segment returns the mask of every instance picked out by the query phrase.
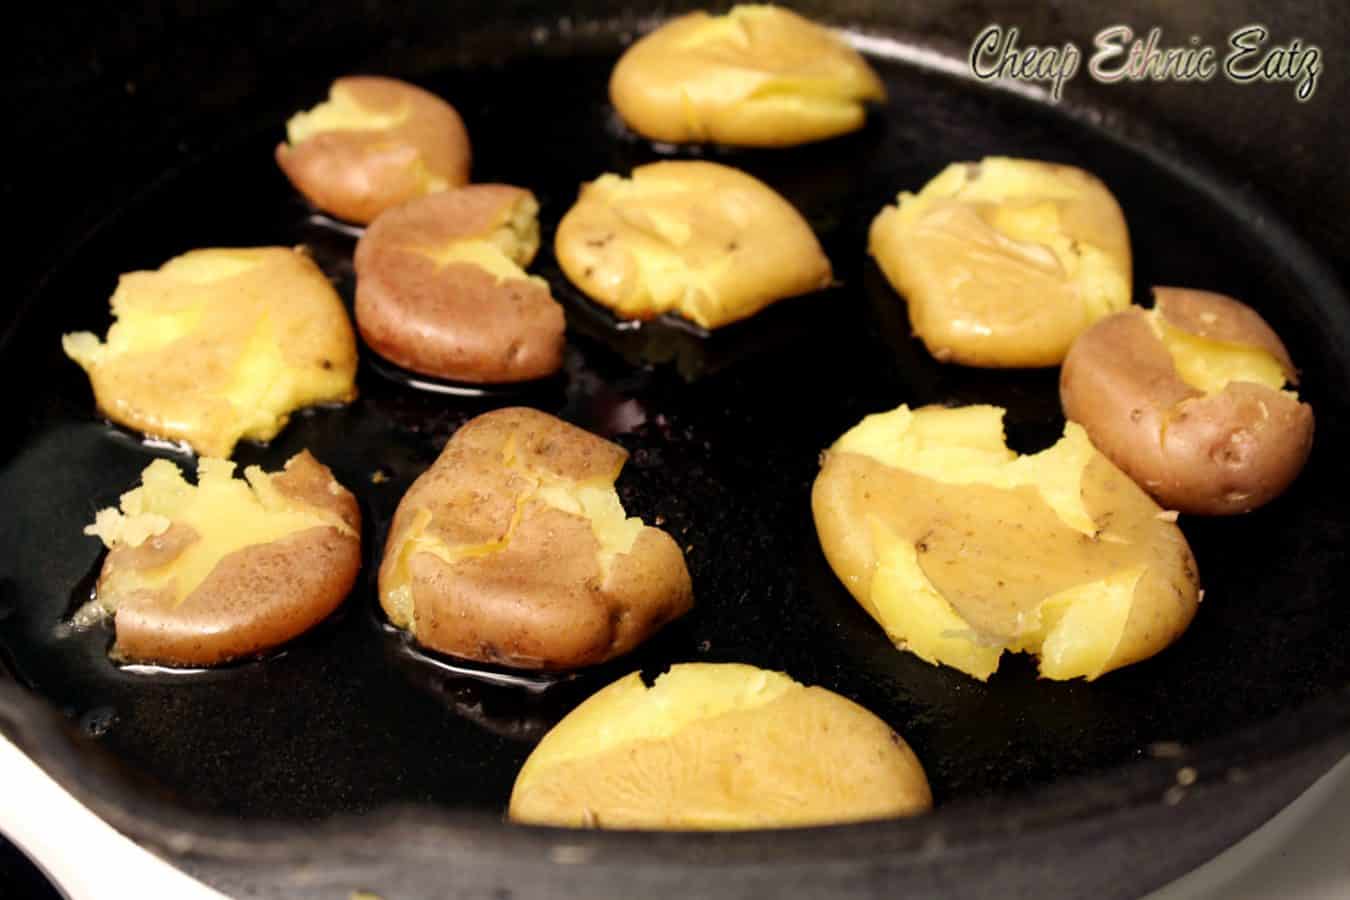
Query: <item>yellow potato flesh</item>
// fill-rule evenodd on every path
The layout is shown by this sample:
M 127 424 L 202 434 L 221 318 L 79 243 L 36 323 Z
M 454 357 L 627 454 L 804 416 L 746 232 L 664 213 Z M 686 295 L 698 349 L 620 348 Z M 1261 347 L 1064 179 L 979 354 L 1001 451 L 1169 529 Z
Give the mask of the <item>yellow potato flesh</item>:
M 928 809 L 932 798 L 922 768 L 904 743 L 885 723 L 852 702 L 819 688 L 807 688 L 780 674 L 738 664 L 676 664 L 648 689 L 636 672 L 604 688 L 563 719 L 539 744 L 517 776 L 509 811 L 515 821 L 552 825 L 652 829 L 732 829 L 798 826 L 912 814 Z
M 626 319 L 649 319 L 670 311 L 710 329 L 750 316 L 776 300 L 819 289 L 830 282 L 831 268 L 810 228 L 790 204 L 763 183 L 735 169 L 711 163 L 679 161 L 640 166 L 628 180 L 609 173 L 584 186 L 578 201 L 560 223 L 555 248 L 563 272 L 585 293 Z
M 537 502 L 587 519 L 599 544 L 597 558 L 603 579 L 607 576 L 616 557 L 630 552 L 644 524 L 640 517 L 628 517 L 613 485 L 619 474 L 617 470 L 598 482 L 579 482 L 560 477 L 553 473 L 528 466 L 514 453 L 514 442 L 508 442 L 502 452 L 502 466 L 517 477 L 523 489 L 515 497 L 513 514 L 506 529 L 500 537 L 484 543 L 449 545 L 426 531 L 431 519 L 431 513 L 422 509 L 399 546 L 391 550 L 399 561 L 391 578 L 385 580 L 383 603 L 393 625 L 415 631 L 409 561 L 417 553 L 428 553 L 450 564 L 465 558 L 491 555 L 506 549 L 529 504 Z
M 121 597 L 139 590 L 169 588 L 177 605 L 196 589 L 223 558 L 245 547 L 266 544 L 314 527 L 331 526 L 348 535 L 354 532 L 339 516 L 284 495 L 272 483 L 272 477 L 256 466 L 246 468 L 243 480 L 233 477 L 235 463 L 210 457 L 199 460 L 197 485 L 187 483 L 177 466 L 166 460 L 155 460 L 142 473 L 142 485 L 122 495 L 119 508 L 102 509 L 84 533 L 99 537 L 107 547 L 121 546 L 138 547 L 177 524 L 191 528 L 196 538 L 172 560 L 154 569 L 114 569 L 100 583 L 97 601 L 107 609 L 114 611 Z
M 517 279 L 530 280 L 548 286 L 544 279 L 530 275 L 523 269 L 534 259 L 539 245 L 538 204 L 531 196 L 525 196 L 504 209 L 500 222 L 483 234 L 455 240 L 441 246 L 417 247 L 417 251 L 435 261 L 438 267 L 458 263 L 474 265 L 493 275 L 498 282 Z
M 1146 314 L 1149 324 L 1170 355 L 1179 377 L 1191 387 L 1207 395 L 1219 393 L 1232 382 L 1249 382 L 1280 390 L 1287 383 L 1283 367 L 1274 355 L 1263 349 L 1206 338 L 1192 334 L 1172 325 L 1155 309 Z
M 1005 446 L 998 407 L 899 410 L 867 418 L 831 447 L 813 496 L 813 508 L 826 555 L 846 586 L 896 643 L 927 661 L 949 665 L 982 680 L 993 674 L 1004 650 L 1036 653 L 1044 678 L 1092 677 L 1157 650 L 1146 633 L 1152 610 L 1135 608 L 1159 595 L 1156 635 L 1180 631 L 1193 613 L 1196 595 L 1188 549 L 1176 526 L 1159 518 L 1159 507 L 1093 449 L 1081 427 L 1070 422 L 1058 444 L 1038 454 L 1019 457 Z
M 349 92 L 339 85 L 333 85 L 328 99 L 310 110 L 297 113 L 290 118 L 286 124 L 288 140 L 293 146 L 317 134 L 338 131 L 379 131 L 393 129 L 407 120 L 412 109 L 406 104 L 393 111 L 371 109 L 363 106 Z
M 495 243 L 484 240 L 457 241 L 447 247 L 426 253 L 440 266 L 461 263 L 477 266 L 494 276 L 499 283 L 507 280 L 532 278 L 518 264 Z M 534 277 L 533 280 L 543 282 L 540 278 Z
M 361 105 L 344 86 L 334 84 L 328 99 L 310 110 L 297 113 L 287 120 L 287 141 L 292 147 L 316 135 L 335 132 L 370 132 L 391 131 L 408 121 L 412 113 L 411 105 L 406 103 L 395 110 L 376 110 Z M 415 181 L 421 185 L 420 194 L 432 193 L 448 189 L 450 185 L 446 178 L 431 172 L 420 155 L 409 163 Z
M 228 457 L 238 439 L 270 440 L 283 428 L 292 410 L 317 403 L 350 401 L 355 395 L 356 342 L 339 297 L 309 257 L 284 247 L 243 250 L 199 250 L 171 261 L 157 271 L 122 275 L 111 302 L 115 321 L 104 343 L 88 331 L 63 336 L 63 349 L 88 373 L 100 408 L 112 419 L 156 437 L 184 440 L 202 455 Z
M 937 357 L 973 365 L 1014 367 L 1052 365 L 1061 361 L 1073 339 L 1095 321 L 1129 306 L 1131 287 L 1130 255 L 1124 221 L 1106 189 L 1080 171 L 1033 161 L 993 157 L 976 164 L 952 164 L 917 193 L 901 192 L 896 206 L 884 208 L 870 227 L 869 249 L 893 286 L 907 298 L 913 328 Z
M 789 146 L 857 130 L 865 120 L 864 101 L 885 99 L 884 86 L 862 57 L 835 34 L 790 11 L 769 5 L 737 6 L 721 17 L 699 12 L 675 19 L 638 42 L 622 57 L 611 80 L 610 93 L 621 116 L 638 132 L 653 139 L 674 142 L 709 141 L 752 146 Z

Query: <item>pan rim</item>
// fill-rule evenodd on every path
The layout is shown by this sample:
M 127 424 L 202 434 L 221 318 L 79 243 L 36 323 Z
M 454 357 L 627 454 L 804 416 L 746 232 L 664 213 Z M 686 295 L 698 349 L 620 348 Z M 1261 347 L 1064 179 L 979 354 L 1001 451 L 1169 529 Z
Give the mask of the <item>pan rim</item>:
M 1201 777 L 1188 791 L 1230 796 L 1245 783 L 1228 775 L 1235 767 L 1257 780 L 1302 753 L 1337 754 L 1350 751 L 1350 684 L 1238 730 L 1185 747 L 1177 757 L 1139 759 L 1116 767 L 1009 794 L 951 802 L 919 818 L 772 831 L 661 834 L 655 841 L 648 832 L 582 831 L 510 825 L 491 814 L 449 810 L 430 804 L 387 806 L 363 815 L 341 814 L 319 823 L 252 823 L 190 811 L 150 792 L 131 791 L 110 753 L 72 730 L 59 713 L 26 687 L 7 681 L 0 669 L 0 731 L 73 795 L 124 833 L 170 857 L 283 862 L 306 856 L 365 855 L 373 845 L 397 847 L 411 859 L 449 856 L 449 846 L 473 835 L 487 838 L 471 847 L 487 861 L 507 866 L 520 854 L 546 854 L 559 845 L 583 848 L 596 863 L 634 858 L 649 864 L 739 865 L 795 857 L 808 847 L 816 860 L 845 861 L 875 857 L 882 849 L 922 857 L 936 846 L 944 852 L 972 851 L 1011 833 L 1032 833 L 1157 802 L 1175 785 L 1178 766 L 1197 768 Z M 1056 109 L 1083 127 L 1102 134 L 1205 193 L 1220 208 L 1232 210 L 1238 190 L 1159 129 L 1132 116 L 1066 99 Z M 1237 207 L 1258 217 L 1249 226 L 1267 244 L 1279 250 L 1285 263 L 1330 298 L 1316 308 L 1350 328 L 1350 303 L 1334 269 L 1258 197 L 1244 190 Z M 124 207 L 107 215 L 52 259 L 0 324 L 0 352 L 4 351 L 32 311 L 49 278 L 127 211 Z M 173 171 L 135 190 L 142 202 L 173 180 Z M 619 17 L 608 25 L 616 31 L 633 23 Z M 957 78 L 950 69 L 925 70 Z M 1017 90 L 1023 102 L 1042 102 Z M 934 52 L 949 57 L 947 47 L 934 47 Z M 202 156 L 219 153 L 227 140 Z M 774 852 L 765 857 L 766 839 Z

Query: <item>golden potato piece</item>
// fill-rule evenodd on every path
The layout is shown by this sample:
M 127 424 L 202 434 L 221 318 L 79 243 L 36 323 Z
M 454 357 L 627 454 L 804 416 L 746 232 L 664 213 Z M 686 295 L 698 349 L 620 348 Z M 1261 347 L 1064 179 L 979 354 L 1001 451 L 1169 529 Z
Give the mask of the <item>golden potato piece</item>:
M 295 188 L 315 206 L 342 219 L 363 224 L 373 221 L 381 212 L 418 197 L 468 183 L 471 152 L 463 121 L 451 105 L 412 84 L 385 77 L 356 76 L 340 78 L 332 84 L 328 100 L 308 111 L 295 114 L 287 123 L 288 141 L 277 145 L 276 160 Z
M 1129 306 L 1131 294 L 1131 258 L 1126 224 L 1114 197 L 1098 179 L 1077 168 L 1029 160 L 989 157 L 980 162 L 951 164 L 917 194 L 901 192 L 897 205 L 884 208 L 872 223 L 868 247 L 892 286 L 906 298 L 913 329 L 936 359 L 983 367 L 1040 367 L 1060 364 L 1074 339 L 1096 320 Z
M 517 822 L 575 827 L 682 830 L 721 830 L 807 826 L 914 815 L 932 808 L 931 792 L 921 765 L 904 740 L 880 719 L 851 701 L 820 687 L 805 687 L 785 675 L 743 664 L 675 664 L 648 689 L 636 672 L 604 688 L 577 707 L 542 739 L 518 774 L 510 802 L 509 817 Z
M 303 633 L 335 610 L 351 589 L 360 567 L 360 514 L 355 498 L 307 451 L 290 458 L 282 472 L 269 474 L 252 465 L 238 480 L 233 462 L 207 457 L 199 460 L 197 485 L 188 484 L 175 464 L 160 458 L 143 471 L 141 486 L 121 496 L 120 507 L 101 510 L 84 533 L 99 537 L 109 549 L 97 583 L 95 601 L 114 618 L 116 637 L 114 654 L 126 660 L 180 666 L 206 666 L 267 651 Z
M 301 249 L 269 248 L 196 250 L 170 260 L 158 270 L 123 274 L 110 301 L 115 320 L 104 343 L 90 332 L 69 333 L 62 338 L 63 350 L 88 373 L 99 409 L 112 420 L 155 437 L 184 441 L 201 455 L 228 457 L 239 439 L 268 441 L 281 431 L 293 410 L 320 403 L 347 403 L 356 397 L 354 382 L 357 360 L 355 337 L 339 296 L 313 261 Z
M 1020 457 L 1003 442 L 1002 410 L 993 406 L 901 408 L 869 417 L 842 436 L 828 452 L 813 489 L 812 504 L 817 531 L 828 561 L 848 590 L 898 645 L 931 663 L 952 666 L 983 681 L 995 671 L 1004 650 L 1037 654 L 1042 677 L 1058 680 L 1095 677 L 1158 653 L 1183 632 L 1195 613 L 1199 596 L 1195 563 L 1181 531 L 1144 492 L 1091 446 L 1082 427 L 1069 422 L 1059 443 L 1040 453 Z
M 629 126 L 649 139 L 676 143 L 712 141 L 730 145 L 769 147 L 791 146 L 840 135 L 861 128 L 866 116 L 865 102 L 885 100 L 884 85 L 863 58 L 838 35 L 789 10 L 769 5 L 742 5 L 719 17 L 698 11 L 674 19 L 635 43 L 619 60 L 610 78 L 610 97 L 617 111 Z
M 671 311 L 710 330 L 750 316 L 777 300 L 825 288 L 832 279 L 831 267 L 810 227 L 787 201 L 762 182 L 737 169 L 702 161 L 667 161 L 637 167 L 629 180 L 610 173 L 584 185 L 577 202 L 559 223 L 554 250 L 564 273 L 582 292 L 626 319 L 649 319 Z
M 539 246 L 538 203 L 529 191 L 515 187 L 483 184 L 437 193 L 389 210 L 372 223 L 358 243 L 354 259 L 357 277 L 356 319 L 363 338 L 378 354 L 407 369 L 451 380 L 486 383 L 520 382 L 552 374 L 561 367 L 565 324 L 562 308 L 553 300 L 547 281 L 524 272 Z
M 1076 340 L 1064 362 L 1059 386 L 1066 417 L 1082 424 L 1096 446 L 1166 507 L 1185 513 L 1220 515 L 1246 512 L 1268 502 L 1288 488 L 1309 457 L 1314 431 L 1313 410 L 1283 385 L 1297 383 L 1297 373 L 1283 343 L 1257 313 L 1230 297 L 1202 291 L 1158 286 L 1154 310 L 1133 308 L 1100 321 Z
M 461 427 L 429 470 L 416 480 L 398 506 L 388 537 L 379 576 L 380 601 L 392 624 L 408 630 L 422 645 L 454 656 L 529 669 L 564 669 L 596 664 L 627 652 L 692 606 L 692 587 L 682 553 L 670 535 L 626 515 L 613 485 L 628 454 L 620 447 L 534 409 L 510 408 L 482 414 Z

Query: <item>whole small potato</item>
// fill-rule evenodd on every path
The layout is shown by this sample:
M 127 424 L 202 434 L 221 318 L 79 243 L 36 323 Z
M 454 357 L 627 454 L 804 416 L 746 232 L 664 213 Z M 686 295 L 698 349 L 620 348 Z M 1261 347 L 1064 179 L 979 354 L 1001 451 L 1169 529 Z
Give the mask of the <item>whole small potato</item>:
M 865 102 L 885 100 L 884 85 L 863 58 L 838 35 L 787 9 L 765 5 L 744 5 L 716 17 L 700 11 L 677 17 L 635 43 L 619 60 L 610 79 L 610 98 L 622 119 L 637 132 L 653 140 L 677 143 L 711 141 L 730 145 L 784 147 L 828 138 L 862 128 L 866 116 Z
M 157 270 L 122 274 L 110 302 L 115 321 L 103 342 L 91 332 L 70 333 L 62 337 L 63 351 L 87 372 L 99 410 L 111 420 L 151 436 L 187 442 L 198 454 L 228 458 L 239 440 L 269 441 L 282 430 L 294 410 L 315 404 L 349 402 L 356 397 L 357 342 L 342 301 L 321 270 L 301 248 L 202 248 L 172 259 Z
M 85 533 L 99 537 L 109 549 L 97 582 L 94 602 L 113 618 L 116 637 L 113 654 L 123 660 L 179 666 L 208 666 L 265 652 L 301 634 L 332 613 L 351 590 L 360 567 L 360 512 L 355 498 L 307 451 L 290 458 L 282 472 L 266 474 L 256 465 L 245 470 L 244 479 L 233 478 L 234 463 L 207 457 L 199 459 L 197 484 L 188 484 L 175 464 L 160 458 L 144 469 L 141 486 L 121 496 L 120 507 L 101 510 Z
M 482 184 L 444 191 L 408 202 L 383 213 L 367 228 L 356 247 L 356 323 L 366 343 L 380 355 L 407 369 L 451 380 L 481 383 L 519 382 L 551 375 L 561 367 L 565 324 L 562 308 L 553 299 L 547 282 L 524 271 L 539 247 L 538 203 L 528 190 L 504 185 Z
M 973 366 L 1003 368 L 1055 366 L 1061 362 L 1075 338 L 1098 319 L 1129 306 L 1131 295 L 1131 259 L 1126 222 L 1112 194 L 1097 178 L 1077 168 L 1031 160 L 990 157 L 978 163 L 953 163 L 915 194 L 902 191 L 896 205 L 884 208 L 871 225 L 868 248 L 892 286 L 905 297 L 913 330 L 937 360 Z
M 843 584 L 898 646 L 931 663 L 948 665 L 984 681 L 995 671 L 1005 650 L 1038 655 L 1041 677 L 1059 680 L 1096 677 L 1158 653 L 1184 631 L 1198 609 L 1199 587 L 1194 560 L 1182 532 L 1144 492 L 1093 447 L 1080 425 L 1069 422 L 1059 443 L 1040 453 L 1021 457 L 1005 445 L 1001 409 L 992 406 L 901 408 L 866 418 L 830 447 L 812 491 L 812 509 L 822 549 Z
M 559 223 L 554 250 L 565 275 L 583 292 L 624 319 L 651 319 L 670 311 L 710 330 L 750 316 L 777 300 L 822 289 L 830 284 L 833 270 L 810 227 L 792 205 L 762 182 L 732 167 L 701 161 L 665 161 L 637 167 L 628 179 L 608 173 L 583 186 L 578 200 Z
M 334 81 L 327 101 L 308 111 L 295 114 L 287 123 L 287 140 L 276 147 L 276 160 L 295 188 L 318 208 L 347 221 L 366 225 L 387 209 L 420 196 L 468 183 L 471 155 L 469 139 L 460 115 L 448 103 L 416 86 L 391 78 L 354 75 Z
M 903 739 L 885 723 L 859 705 L 820 687 L 805 687 L 785 675 L 743 664 L 675 664 L 649 688 L 636 672 L 604 688 L 575 709 L 543 738 L 517 775 L 508 815 L 517 822 L 573 827 L 679 830 L 718 830 L 795 827 L 914 815 L 932 808 L 931 792 L 922 766 Z
M 393 625 L 408 630 L 422 646 L 459 657 L 529 669 L 560 670 L 596 664 L 626 653 L 692 606 L 692 585 L 680 548 L 668 534 L 627 516 L 613 485 L 628 455 L 622 448 L 532 408 L 508 408 L 482 414 L 459 428 L 430 469 L 415 481 L 399 504 L 391 526 L 379 575 L 380 602 Z
M 1190 289 L 1157 287 L 1153 310 L 1134 308 L 1102 320 L 1076 340 L 1065 361 L 1059 384 L 1065 416 L 1082 424 L 1097 447 L 1165 506 L 1183 513 L 1215 515 L 1242 513 L 1267 503 L 1287 489 L 1308 459 L 1314 435 L 1314 411 L 1283 386 L 1297 384 L 1298 376 L 1284 344 L 1256 312 L 1228 296 Z

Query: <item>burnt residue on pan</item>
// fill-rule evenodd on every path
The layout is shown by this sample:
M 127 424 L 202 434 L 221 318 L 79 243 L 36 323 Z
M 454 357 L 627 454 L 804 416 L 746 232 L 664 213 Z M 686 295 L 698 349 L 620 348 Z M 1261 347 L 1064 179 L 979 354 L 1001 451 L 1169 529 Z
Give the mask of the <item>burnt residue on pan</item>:
M 615 47 L 602 54 L 526 59 L 487 71 L 451 66 L 418 80 L 459 107 L 475 140 L 475 180 L 527 185 L 540 199 L 544 244 L 533 271 L 548 279 L 569 313 L 567 363 L 556 381 L 509 391 L 421 390 L 365 353 L 354 405 L 299 413 L 271 446 L 240 445 L 238 461 L 273 467 L 307 447 L 363 500 L 368 575 L 337 616 L 272 658 L 184 676 L 120 668 L 108 658 L 109 631 L 60 627 L 101 549 L 80 529 L 133 482 L 155 452 L 100 421 L 83 374 L 59 352 L 62 331 L 104 327 L 116 275 L 204 245 L 306 244 L 350 301 L 352 235 L 299 203 L 271 160 L 281 119 L 248 120 L 246 104 L 231 115 L 253 128 L 193 166 L 173 174 L 85 242 L 49 280 L 0 362 L 9 393 L 5 413 L 18 432 L 0 444 L 0 655 L 17 679 L 67 713 L 131 769 L 157 781 L 183 806 L 243 820 L 309 820 L 409 801 L 499 815 L 532 740 L 591 691 L 627 670 L 700 659 L 737 660 L 781 670 L 852 697 L 899 729 L 926 763 L 939 805 L 1110 770 L 1156 749 L 1225 735 L 1350 682 L 1350 604 L 1341 603 L 1350 486 L 1339 471 L 1350 447 L 1350 329 L 1340 295 L 1286 261 L 1266 222 L 1235 195 L 1219 195 L 1072 117 L 1022 98 L 882 61 L 891 100 L 858 134 L 788 152 L 698 150 L 747 170 L 786 195 L 818 230 L 838 283 L 704 338 L 668 322 L 621 330 L 565 283 L 550 250 L 553 229 L 584 180 L 673 154 L 616 132 L 604 94 Z M 1023 451 L 1051 443 L 1061 426 L 1054 371 L 1000 373 L 938 365 L 910 335 L 903 306 L 865 254 L 867 224 L 898 190 L 921 185 L 951 160 L 1015 154 L 1073 163 L 1101 176 L 1121 200 L 1132 232 L 1137 296 L 1159 281 L 1233 293 L 1261 311 L 1304 366 L 1303 391 L 1318 412 L 1319 432 L 1310 465 L 1288 495 L 1249 517 L 1183 521 L 1207 589 L 1198 618 L 1182 640 L 1157 658 L 1090 683 L 1039 683 L 1030 660 L 1013 656 L 987 685 L 897 652 L 832 576 L 815 540 L 807 498 L 820 451 L 863 415 L 901 404 L 993 402 L 1007 406 L 1013 439 Z M 668 529 L 687 550 L 697 608 L 626 660 L 543 687 L 482 679 L 410 648 L 381 621 L 371 575 L 398 498 L 466 419 L 503 403 L 528 403 L 613 438 L 632 454 L 617 486 L 629 510 Z

